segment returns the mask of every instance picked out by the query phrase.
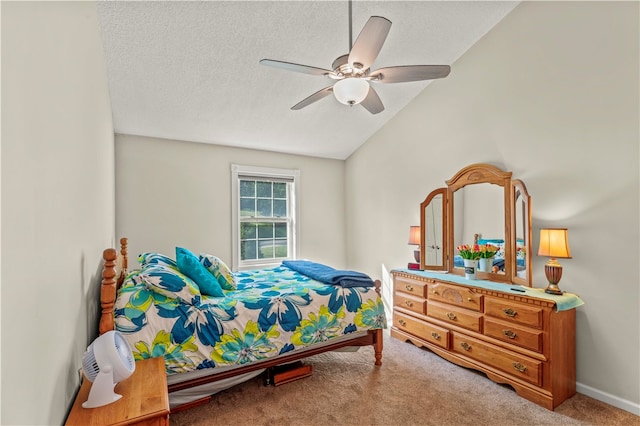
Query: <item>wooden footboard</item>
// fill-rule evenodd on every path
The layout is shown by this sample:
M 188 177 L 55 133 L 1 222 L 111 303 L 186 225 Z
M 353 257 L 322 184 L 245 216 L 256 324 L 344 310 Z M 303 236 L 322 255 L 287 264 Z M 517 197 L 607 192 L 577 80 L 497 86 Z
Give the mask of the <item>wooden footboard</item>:
M 383 336 L 382 329 L 369 330 L 367 334 L 350 340 L 344 340 L 317 348 L 311 348 L 301 353 L 286 354 L 271 360 L 266 360 L 256 364 L 251 364 L 226 372 L 217 372 L 212 375 L 174 384 L 168 386 L 169 393 L 205 384 L 261 369 L 276 366 L 328 351 L 351 346 L 366 346 L 370 345 L 374 346 L 375 365 L 382 365 Z M 100 318 L 99 333 L 103 334 L 115 328 L 114 319 L 114 307 L 117 291 L 126 277 L 128 264 L 127 238 L 120 238 L 121 248 L 119 254 L 115 249 L 111 248 L 104 250 L 103 255 L 104 264 L 102 273 L 101 298 L 101 305 L 102 309 Z M 375 280 L 376 291 L 380 294 L 381 281 Z

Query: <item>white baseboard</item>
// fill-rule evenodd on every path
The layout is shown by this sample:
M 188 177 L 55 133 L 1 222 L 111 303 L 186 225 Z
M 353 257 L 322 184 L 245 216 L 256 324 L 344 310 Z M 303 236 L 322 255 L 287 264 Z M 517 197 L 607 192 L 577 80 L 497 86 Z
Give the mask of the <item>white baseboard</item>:
M 640 416 L 640 404 L 635 403 L 618 397 L 577 382 L 576 387 L 577 392 L 598 400 L 636 415 Z

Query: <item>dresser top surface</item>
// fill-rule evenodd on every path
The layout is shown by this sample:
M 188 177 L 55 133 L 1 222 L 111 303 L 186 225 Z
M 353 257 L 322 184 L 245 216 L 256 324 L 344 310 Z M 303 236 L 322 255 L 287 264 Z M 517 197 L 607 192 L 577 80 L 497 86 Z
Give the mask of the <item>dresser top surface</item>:
M 557 311 L 573 309 L 585 304 L 577 295 L 570 293 L 565 293 L 561 295 L 556 295 L 545 293 L 544 289 L 527 287 L 511 284 L 501 283 L 484 280 L 469 280 L 464 277 L 444 272 L 439 272 L 405 269 L 394 269 L 391 273 L 401 273 L 418 277 L 440 280 L 464 286 L 473 287 L 518 296 L 522 296 L 541 299 L 555 303 Z

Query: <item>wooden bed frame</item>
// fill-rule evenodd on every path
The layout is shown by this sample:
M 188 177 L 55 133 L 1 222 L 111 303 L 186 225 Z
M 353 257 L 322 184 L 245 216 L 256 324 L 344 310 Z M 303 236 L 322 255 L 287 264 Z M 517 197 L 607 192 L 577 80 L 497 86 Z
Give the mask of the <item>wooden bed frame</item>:
M 382 329 L 368 331 L 366 335 L 316 348 L 311 348 L 299 353 L 293 353 L 255 364 L 250 364 L 230 370 L 219 372 L 212 371 L 213 375 L 201 377 L 178 383 L 168 385 L 169 393 L 233 377 L 246 373 L 287 363 L 321 353 L 351 346 L 366 346 L 373 345 L 375 356 L 375 365 L 382 365 L 383 336 Z M 104 264 L 102 274 L 101 294 L 100 299 L 102 308 L 99 326 L 99 333 L 102 334 L 115 329 L 114 318 L 114 307 L 117 291 L 126 277 L 128 266 L 128 238 L 120 238 L 120 244 L 121 248 L 119 253 L 113 248 L 106 249 L 103 253 Z M 376 293 L 380 294 L 380 281 L 375 280 Z

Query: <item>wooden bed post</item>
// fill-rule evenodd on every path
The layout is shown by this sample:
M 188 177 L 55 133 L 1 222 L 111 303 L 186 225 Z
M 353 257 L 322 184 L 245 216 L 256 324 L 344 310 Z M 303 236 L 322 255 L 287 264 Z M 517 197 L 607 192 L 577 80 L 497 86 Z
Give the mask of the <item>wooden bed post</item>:
M 375 364 L 376 365 L 382 365 L 383 338 L 383 331 L 384 330 L 380 329 L 375 330 L 374 339 Z M 375 280 L 375 290 L 380 298 L 381 296 L 381 280 Z
M 99 325 L 99 334 L 101 335 L 111 330 L 115 330 L 114 317 L 114 307 L 117 291 L 127 275 L 128 263 L 128 253 L 127 248 L 128 242 L 128 238 L 121 238 L 120 243 L 121 247 L 119 256 L 114 248 L 105 249 L 103 252 L 103 265 L 100 300 L 101 304 L 101 313 Z
M 103 251 L 103 256 L 104 264 L 102 273 L 101 294 L 100 300 L 102 309 L 99 326 L 99 331 L 100 335 L 114 329 L 114 322 L 113 311 L 116 295 L 116 264 L 117 254 L 115 249 L 110 248 Z
M 128 273 L 128 238 L 124 237 L 120 239 L 120 245 L 121 247 L 119 259 L 121 261 L 120 270 L 118 271 L 119 275 L 117 279 L 117 290 L 123 282 L 125 278 Z

